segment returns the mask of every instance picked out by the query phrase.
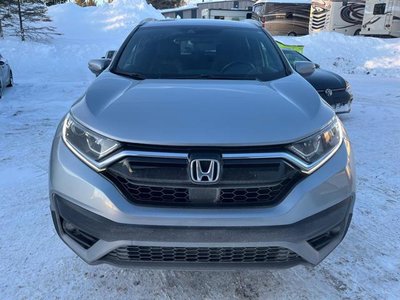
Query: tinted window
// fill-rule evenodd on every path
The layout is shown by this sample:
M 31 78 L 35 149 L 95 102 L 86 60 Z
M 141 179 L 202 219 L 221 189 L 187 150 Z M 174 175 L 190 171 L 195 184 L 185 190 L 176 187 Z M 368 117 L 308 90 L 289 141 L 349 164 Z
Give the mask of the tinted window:
M 379 4 L 375 4 L 374 7 L 373 14 L 376 15 L 383 15 L 385 13 L 386 3 L 383 3 Z
M 286 75 L 284 63 L 271 41 L 261 29 L 254 29 L 208 26 L 173 26 L 163 27 L 142 27 L 134 34 L 126 46 L 113 72 L 127 74 L 138 73 L 146 78 L 188 78 L 234 79 L 265 80 L 270 80 L 282 77 Z
M 284 53 L 290 64 L 294 67 L 294 64 L 299 61 L 311 61 L 308 59 L 304 56 L 296 51 L 290 50 L 283 50 Z

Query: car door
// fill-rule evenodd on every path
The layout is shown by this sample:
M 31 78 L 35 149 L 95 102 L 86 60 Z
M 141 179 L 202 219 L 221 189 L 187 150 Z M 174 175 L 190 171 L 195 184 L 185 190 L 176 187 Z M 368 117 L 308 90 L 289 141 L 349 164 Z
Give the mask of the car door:
M 7 69 L 7 65 L 5 60 L 1 55 L 0 53 L 0 77 L 3 84 L 4 86 L 6 83 Z

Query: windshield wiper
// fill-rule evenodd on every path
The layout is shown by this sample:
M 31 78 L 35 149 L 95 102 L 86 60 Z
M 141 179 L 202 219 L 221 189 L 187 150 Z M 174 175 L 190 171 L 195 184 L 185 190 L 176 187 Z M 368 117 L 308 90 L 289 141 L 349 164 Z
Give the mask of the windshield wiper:
M 191 75 L 189 74 L 187 75 L 170 76 L 170 78 L 181 79 L 208 79 L 227 80 L 260 80 L 255 76 L 248 76 L 250 77 L 242 76 L 227 75 L 221 74 L 222 75 L 214 74 L 197 74 Z
M 116 74 L 129 77 L 130 78 L 137 80 L 145 80 L 146 78 L 146 76 L 140 73 L 132 72 L 115 72 L 115 74 Z
M 214 79 L 229 80 L 251 80 L 262 81 L 266 81 L 266 79 L 259 75 L 240 76 L 228 75 L 206 75 L 206 77 L 201 77 L 204 78 Z

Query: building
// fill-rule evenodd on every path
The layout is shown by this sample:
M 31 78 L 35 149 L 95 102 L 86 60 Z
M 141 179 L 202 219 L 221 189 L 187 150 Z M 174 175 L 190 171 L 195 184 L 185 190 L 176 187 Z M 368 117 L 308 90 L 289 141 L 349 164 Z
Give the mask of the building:
M 167 18 L 177 18 L 177 17 L 186 19 L 187 18 L 201 18 L 203 8 L 204 9 L 251 9 L 255 1 L 249 0 L 227 0 L 225 1 L 215 1 L 201 2 L 194 5 L 183 6 L 181 7 L 169 9 L 161 10 L 161 13 Z

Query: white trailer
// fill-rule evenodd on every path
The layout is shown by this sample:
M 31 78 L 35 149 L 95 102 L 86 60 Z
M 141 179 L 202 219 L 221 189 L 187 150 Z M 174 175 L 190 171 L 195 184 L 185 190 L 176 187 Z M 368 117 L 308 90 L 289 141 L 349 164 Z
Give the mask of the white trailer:
M 311 6 L 309 30 L 310 33 L 314 33 L 324 31 L 333 31 L 348 35 L 359 35 L 361 31 L 361 26 L 362 24 L 365 6 L 365 0 L 312 0 Z
M 252 12 L 248 10 L 236 9 L 214 9 L 210 8 L 212 9 L 203 9 L 201 13 L 201 18 L 206 19 L 214 19 L 229 20 L 233 20 L 238 21 L 246 19 L 251 19 Z
M 400 0 L 367 0 L 365 10 L 361 32 L 362 35 L 375 36 L 400 37 Z

